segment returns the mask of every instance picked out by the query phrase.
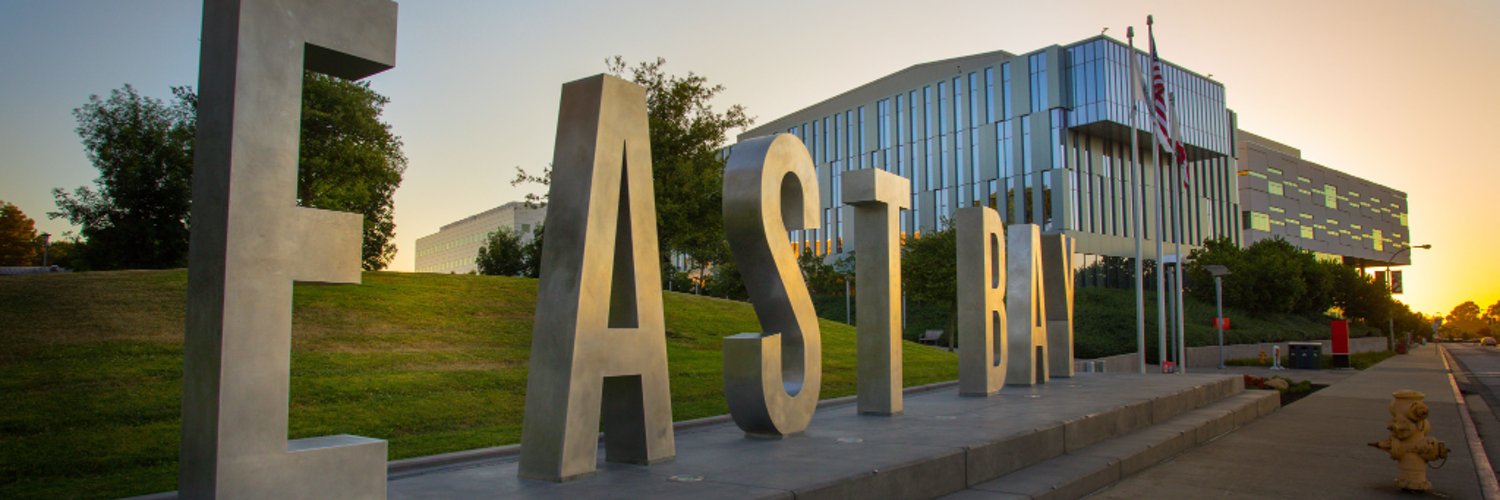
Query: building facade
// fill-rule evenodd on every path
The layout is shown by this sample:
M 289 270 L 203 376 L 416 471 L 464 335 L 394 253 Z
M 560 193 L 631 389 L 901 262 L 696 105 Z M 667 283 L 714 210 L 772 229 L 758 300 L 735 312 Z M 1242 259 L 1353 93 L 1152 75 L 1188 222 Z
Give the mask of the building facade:
M 1393 258 L 1395 266 L 1410 264 L 1410 252 L 1401 251 L 1409 245 L 1407 193 L 1305 160 L 1297 149 L 1240 129 L 1237 142 L 1240 173 L 1239 188 L 1242 205 L 1240 220 L 1244 244 L 1279 237 L 1300 247 L 1327 257 L 1339 257 L 1345 263 L 1359 268 L 1383 266 Z
M 833 255 L 852 250 L 853 223 L 838 188 L 844 171 L 877 167 L 911 179 L 913 207 L 901 215 L 901 230 L 909 238 L 942 226 L 960 207 L 984 205 L 998 209 L 1005 223 L 1037 223 L 1049 232 L 1063 232 L 1078 239 L 1083 284 L 1124 285 L 1130 276 L 1091 274 L 1093 269 L 1130 269 L 1118 260 L 1135 256 L 1131 186 L 1142 185 L 1145 220 L 1143 256 L 1152 260 L 1161 225 L 1155 219 L 1158 193 L 1168 193 L 1167 211 L 1183 211 L 1182 242 L 1187 245 L 1222 236 L 1239 241 L 1239 192 L 1235 186 L 1234 114 L 1225 106 L 1224 85 L 1172 64 L 1163 64 L 1167 88 L 1174 96 L 1178 126 L 1190 160 L 1180 209 L 1159 177 L 1152 155 L 1151 121 L 1144 106 L 1132 117 L 1128 46 L 1106 35 L 1063 46 L 1054 45 L 1020 55 L 997 51 L 915 65 L 742 133 L 740 140 L 786 131 L 803 139 L 816 165 L 823 211 L 821 228 L 791 232 L 796 248 Z M 1139 137 L 1144 174 L 1140 185 L 1133 177 L 1130 133 Z M 1146 72 L 1147 55 L 1136 51 L 1142 70 Z
M 476 259 L 480 247 L 484 245 L 489 234 L 503 227 L 519 233 L 524 244 L 532 239 L 533 229 L 541 225 L 545 217 L 546 208 L 527 208 L 524 202 L 511 202 L 442 226 L 438 232 L 416 239 L 416 272 L 443 273 L 469 273 L 477 270 Z

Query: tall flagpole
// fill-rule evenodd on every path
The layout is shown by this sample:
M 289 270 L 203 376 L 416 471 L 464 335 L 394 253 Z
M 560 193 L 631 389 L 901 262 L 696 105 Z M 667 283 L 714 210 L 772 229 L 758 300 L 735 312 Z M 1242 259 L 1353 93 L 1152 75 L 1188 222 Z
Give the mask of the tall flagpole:
M 1185 171 L 1187 163 L 1185 147 L 1178 147 L 1175 151 L 1174 159 L 1177 182 L 1173 186 L 1177 201 L 1175 237 L 1176 267 L 1174 275 L 1175 283 L 1176 327 L 1177 331 L 1179 363 L 1181 367 L 1180 373 L 1186 373 L 1187 362 L 1185 338 L 1183 287 L 1184 258 L 1182 254 L 1182 243 L 1184 232 L 1184 193 L 1186 189 Z M 1175 93 L 1172 92 L 1170 100 L 1172 135 L 1179 146 L 1183 143 L 1180 128 L 1179 112 L 1175 105 Z
M 1157 287 L 1158 321 L 1158 338 L 1159 363 L 1164 367 L 1167 360 L 1167 345 L 1164 278 L 1163 271 L 1163 238 L 1165 234 L 1166 220 L 1164 202 L 1163 183 L 1164 179 L 1160 161 L 1160 153 L 1159 134 L 1153 133 L 1152 161 L 1157 170 L 1156 183 L 1156 207 L 1158 223 L 1154 237 L 1155 241 L 1155 275 Z M 1153 20 L 1148 14 L 1148 37 L 1151 33 Z
M 1133 194 L 1131 198 L 1134 221 L 1133 231 L 1135 256 L 1134 265 L 1137 331 L 1137 347 L 1140 374 L 1146 373 L 1144 296 L 1144 281 L 1142 260 L 1141 235 L 1143 223 L 1140 200 L 1143 184 L 1140 178 L 1145 173 L 1140 164 L 1136 123 L 1139 116 L 1138 104 L 1141 96 L 1141 82 L 1138 67 L 1138 58 L 1133 45 L 1133 25 L 1127 29 L 1127 37 L 1130 48 L 1129 52 L 1130 72 L 1133 86 L 1129 133 L 1130 131 L 1132 159 L 1130 175 Z

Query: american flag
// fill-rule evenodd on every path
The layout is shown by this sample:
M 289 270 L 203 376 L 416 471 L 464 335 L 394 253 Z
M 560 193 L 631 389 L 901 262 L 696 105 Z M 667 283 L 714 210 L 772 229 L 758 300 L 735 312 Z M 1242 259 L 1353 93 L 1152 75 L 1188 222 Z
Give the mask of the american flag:
M 1166 88 L 1160 59 L 1156 47 L 1152 20 L 1148 16 L 1148 33 L 1151 61 L 1151 75 L 1152 113 L 1155 126 L 1155 133 L 1160 144 L 1168 148 L 1176 163 L 1182 171 L 1183 185 L 1185 189 L 1188 185 L 1188 172 L 1185 146 L 1174 138 L 1169 128 L 1168 109 L 1166 101 Z

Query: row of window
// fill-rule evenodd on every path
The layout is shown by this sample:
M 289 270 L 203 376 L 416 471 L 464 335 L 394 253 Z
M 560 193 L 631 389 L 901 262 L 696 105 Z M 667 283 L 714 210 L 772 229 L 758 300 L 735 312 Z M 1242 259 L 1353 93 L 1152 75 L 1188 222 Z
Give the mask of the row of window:
M 1347 246 L 1356 246 L 1347 242 L 1339 241 L 1339 238 L 1346 238 L 1353 242 L 1369 241 L 1371 250 L 1383 251 L 1387 242 L 1399 240 L 1400 234 L 1392 235 L 1396 238 L 1387 239 L 1381 229 L 1371 229 L 1367 232 L 1354 232 L 1364 230 L 1363 226 L 1356 224 L 1350 224 L 1348 229 L 1338 228 L 1339 221 L 1332 219 L 1326 219 L 1324 224 L 1311 223 L 1312 215 L 1301 212 L 1297 218 L 1288 217 L 1272 218 L 1269 214 L 1252 210 L 1242 211 L 1242 229 L 1265 232 L 1271 232 L 1273 226 L 1296 226 L 1300 238 L 1307 240 L 1316 240 L 1316 231 L 1322 231 L 1326 237 L 1333 239 L 1325 242 Z M 1270 212 L 1284 214 L 1284 210 L 1272 206 Z
M 1132 120 L 1130 110 L 1135 94 L 1129 69 L 1130 48 L 1114 40 L 1099 38 L 1070 46 L 1062 53 L 1068 70 L 1064 83 L 1068 99 L 1061 105 L 1072 108 L 1077 117 L 1076 123 L 1083 124 L 1104 120 L 1122 124 L 1132 124 L 1142 130 L 1150 130 L 1153 123 L 1149 115 L 1150 103 L 1142 103 Z M 1173 97 L 1180 138 L 1184 143 L 1226 155 L 1231 154 L 1234 129 L 1228 118 L 1223 85 L 1165 63 L 1161 67 L 1168 92 Z M 1149 56 L 1138 49 L 1136 53 L 1138 70 L 1143 81 L 1149 79 L 1150 63 Z
M 481 232 L 467 235 L 440 243 L 427 246 L 418 246 L 416 250 L 416 256 L 419 257 L 466 246 L 476 246 L 484 243 L 489 233 L 485 233 Z M 522 224 L 519 233 L 523 239 L 529 239 L 532 229 L 531 224 Z

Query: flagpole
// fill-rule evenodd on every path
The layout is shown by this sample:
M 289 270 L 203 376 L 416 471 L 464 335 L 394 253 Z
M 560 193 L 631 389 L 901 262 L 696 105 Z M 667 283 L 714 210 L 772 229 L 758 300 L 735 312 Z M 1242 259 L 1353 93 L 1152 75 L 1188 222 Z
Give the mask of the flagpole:
M 1127 28 L 1127 39 L 1129 44 L 1130 72 L 1133 86 L 1129 133 L 1130 131 L 1132 159 L 1130 173 L 1133 193 L 1131 198 L 1134 221 L 1134 266 L 1137 331 L 1137 347 L 1140 374 L 1146 373 L 1144 298 L 1144 282 L 1142 258 L 1141 237 L 1143 218 L 1140 199 L 1143 185 L 1140 176 L 1145 173 L 1140 163 L 1136 122 L 1139 116 L 1138 106 L 1142 83 L 1139 77 L 1137 56 L 1133 43 L 1133 25 Z
M 1159 133 L 1153 133 L 1152 161 L 1157 170 L 1156 183 L 1157 190 L 1156 197 L 1156 209 L 1158 222 L 1155 234 L 1155 276 L 1157 288 L 1158 320 L 1158 338 L 1159 364 L 1164 366 L 1167 359 L 1167 345 L 1164 279 L 1163 270 L 1163 237 L 1165 233 L 1166 222 L 1164 194 L 1161 190 L 1163 186 L 1163 171 L 1160 161 L 1160 146 Z M 1154 46 L 1154 38 L 1152 29 L 1153 19 L 1148 14 L 1148 37 L 1152 37 Z
M 1176 152 L 1182 158 L 1175 158 L 1177 183 L 1172 187 L 1176 193 L 1177 204 L 1175 233 L 1176 271 L 1174 275 L 1175 281 L 1176 326 L 1177 330 L 1179 363 L 1181 367 L 1180 373 L 1186 373 L 1187 362 L 1186 353 L 1183 293 L 1183 285 L 1184 259 L 1182 253 L 1182 242 L 1185 229 L 1183 225 L 1184 221 L 1183 207 L 1186 188 L 1185 171 L 1187 164 L 1185 147 L 1179 147 Z M 1179 112 L 1175 105 L 1175 93 L 1170 93 L 1172 134 L 1179 146 L 1183 143 L 1180 130 Z

